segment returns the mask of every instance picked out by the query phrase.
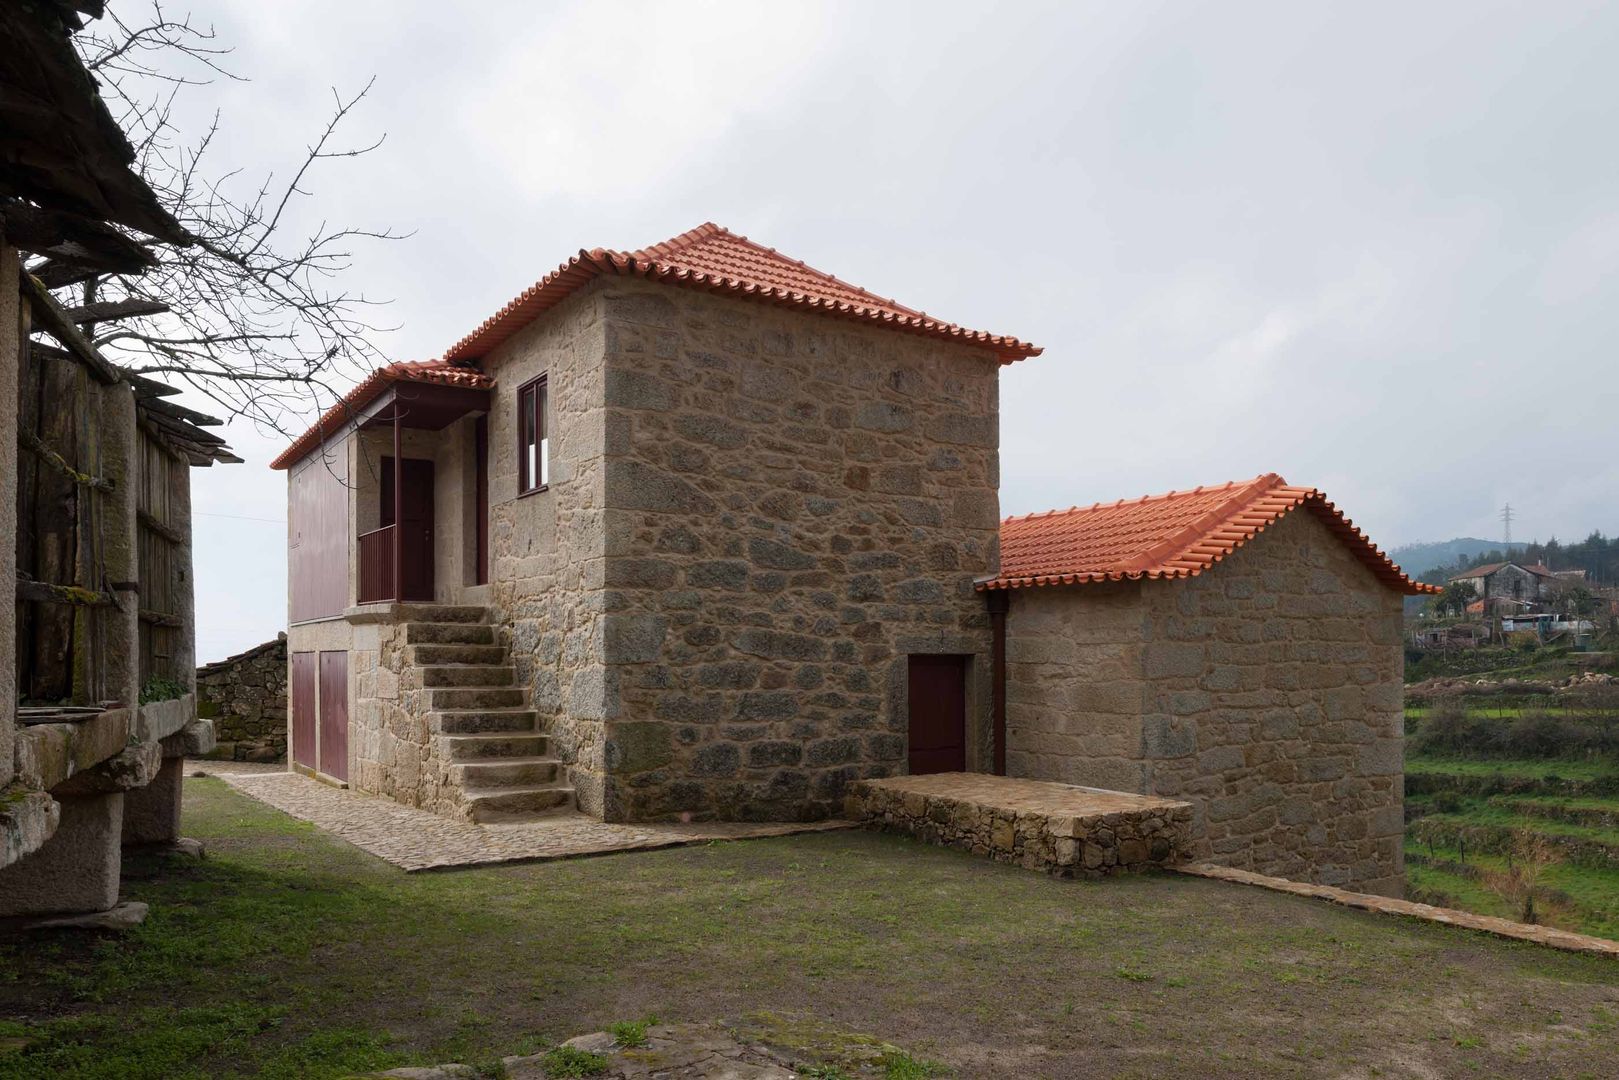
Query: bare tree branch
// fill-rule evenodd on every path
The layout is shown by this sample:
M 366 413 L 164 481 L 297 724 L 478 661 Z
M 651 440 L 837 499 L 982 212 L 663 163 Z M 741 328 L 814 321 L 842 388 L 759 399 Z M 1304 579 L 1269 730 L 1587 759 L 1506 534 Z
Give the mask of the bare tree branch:
M 62 289 L 61 303 L 70 308 L 137 312 L 101 327 L 95 342 L 114 361 L 138 374 L 156 375 L 206 396 L 229 415 L 248 418 L 267 429 L 288 434 L 303 428 L 312 406 L 323 407 L 382 359 L 370 341 L 380 303 L 343 283 L 359 245 L 403 238 L 393 230 L 321 221 L 306 231 L 294 224 L 314 194 L 314 177 L 323 162 L 361 157 L 381 147 L 385 137 L 346 144 L 345 128 L 375 81 L 349 96 L 333 90 L 333 109 L 284 182 L 269 174 L 243 192 L 242 169 L 214 169 L 213 150 L 224 120 L 217 111 L 201 132 L 182 132 L 174 108 L 181 92 L 221 79 L 245 81 L 226 66 L 231 49 L 218 43 L 213 27 L 171 15 L 155 0 L 142 20 L 126 22 L 117 13 L 88 24 L 75 41 L 137 152 L 136 168 L 192 239 L 185 245 L 158 244 L 150 249 L 158 265 L 138 276 L 105 274 Z

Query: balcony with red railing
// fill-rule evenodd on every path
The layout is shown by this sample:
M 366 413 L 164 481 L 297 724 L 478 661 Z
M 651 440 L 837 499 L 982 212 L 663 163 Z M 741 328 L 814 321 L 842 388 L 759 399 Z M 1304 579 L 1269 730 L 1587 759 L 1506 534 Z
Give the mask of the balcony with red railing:
M 395 526 L 389 525 L 358 535 L 359 580 L 357 601 L 362 604 L 384 602 L 395 600 Z

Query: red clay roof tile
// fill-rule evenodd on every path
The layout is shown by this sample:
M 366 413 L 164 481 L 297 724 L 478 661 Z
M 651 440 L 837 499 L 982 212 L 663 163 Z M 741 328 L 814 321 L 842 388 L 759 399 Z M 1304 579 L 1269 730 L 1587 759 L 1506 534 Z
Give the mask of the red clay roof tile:
M 1274 472 L 1252 480 L 1115 502 L 1008 518 L 1001 525 L 1001 565 L 998 577 L 980 582 L 979 589 L 1004 589 L 1107 581 L 1193 577 L 1212 567 L 1286 514 L 1301 506 L 1309 508 L 1387 587 L 1409 595 L 1440 591 L 1437 587 L 1415 582 L 1399 569 L 1317 489 L 1289 485 Z
M 641 277 L 666 284 L 737 296 L 984 347 L 1006 363 L 1040 354 L 1042 349 L 1012 337 L 989 334 L 946 323 L 828 275 L 710 222 L 667 241 L 629 253 L 606 249 L 583 250 L 514 299 L 444 354 L 447 360 L 462 362 L 480 359 L 548 309 L 554 307 L 595 277 L 606 274 Z
M 442 360 L 397 362 L 376 369 L 322 415 L 321 419 L 271 462 L 271 469 L 287 468 L 318 447 L 326 438 L 342 429 L 343 425 L 390 386 L 399 382 L 410 382 L 460 386 L 477 389 L 493 387 L 494 380 L 477 369 L 455 365 Z

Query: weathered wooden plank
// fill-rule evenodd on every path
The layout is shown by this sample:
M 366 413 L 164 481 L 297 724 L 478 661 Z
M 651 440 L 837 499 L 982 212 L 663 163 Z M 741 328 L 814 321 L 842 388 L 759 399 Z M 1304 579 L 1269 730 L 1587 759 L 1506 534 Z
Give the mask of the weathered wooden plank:
M 119 301 L 101 301 L 65 309 L 66 317 L 80 327 L 126 318 L 167 313 L 172 309 L 168 304 L 158 301 L 135 298 L 127 298 Z
M 71 466 L 57 453 L 30 431 L 20 429 L 18 437 L 19 447 L 35 457 L 44 464 L 60 473 L 77 485 L 98 490 L 114 490 L 115 482 L 110 479 L 81 472 Z
M 188 544 L 188 539 L 182 531 L 175 529 L 157 518 L 146 510 L 142 509 L 137 511 L 137 518 L 141 526 L 147 528 L 172 544 L 183 545 Z
M 114 599 L 110 593 L 69 585 L 61 585 L 37 581 L 19 580 L 16 585 L 16 600 L 59 605 L 85 607 L 105 607 L 114 605 Z
M 29 302 L 37 328 L 49 334 L 59 342 L 101 382 L 110 385 L 118 383 L 123 377 L 116 367 L 108 362 L 70 319 L 61 307 L 38 280 L 25 272 L 20 275 L 22 293 Z

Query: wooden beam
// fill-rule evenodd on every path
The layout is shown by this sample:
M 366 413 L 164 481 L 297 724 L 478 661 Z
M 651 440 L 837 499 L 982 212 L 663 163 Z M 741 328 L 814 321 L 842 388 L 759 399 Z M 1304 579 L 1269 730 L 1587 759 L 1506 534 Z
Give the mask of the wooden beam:
M 148 529 L 174 544 L 184 546 L 189 543 L 187 536 L 181 531 L 160 520 L 144 509 L 137 509 L 137 519 L 140 525 Z
M 148 377 L 131 373 L 126 373 L 126 377 L 135 389 L 138 397 L 145 398 L 174 396 L 183 393 L 181 389 Z
M 122 380 L 122 373 L 107 361 L 69 318 L 61 307 L 38 280 L 23 272 L 20 276 L 22 294 L 27 298 L 38 326 L 53 337 L 91 371 L 98 381 L 112 386 Z
M 154 397 L 143 396 L 137 389 L 137 408 L 160 414 L 200 427 L 221 426 L 223 420 L 195 411 L 183 406 Z
M 103 273 L 139 273 L 156 264 L 153 256 L 139 244 L 99 221 L 75 214 L 45 209 L 14 199 L 0 200 L 0 215 L 9 243 L 23 250 L 45 256 L 93 266 Z
M 113 480 L 79 472 L 31 431 L 21 430 L 18 434 L 18 444 L 20 448 L 32 454 L 39 460 L 59 473 L 66 476 L 76 485 L 98 490 L 111 491 L 117 486 Z
M 65 316 L 80 327 L 126 318 L 167 313 L 172 309 L 168 304 L 158 301 L 131 297 L 122 300 L 97 302 L 66 309 Z
M 34 275 L 47 289 L 56 289 L 78 284 L 105 273 L 104 269 L 83 261 L 57 256 L 34 264 L 25 271 Z
M 16 585 L 16 598 L 20 601 L 29 601 L 85 607 L 95 607 L 114 606 L 114 598 L 108 593 L 76 586 L 59 585 L 43 582 L 19 580 Z

